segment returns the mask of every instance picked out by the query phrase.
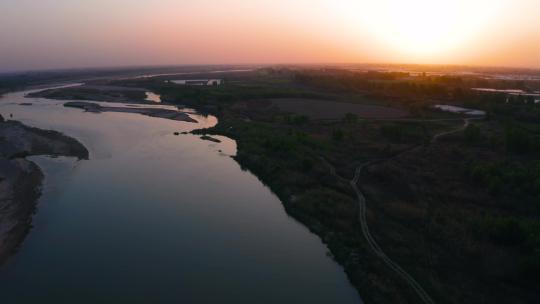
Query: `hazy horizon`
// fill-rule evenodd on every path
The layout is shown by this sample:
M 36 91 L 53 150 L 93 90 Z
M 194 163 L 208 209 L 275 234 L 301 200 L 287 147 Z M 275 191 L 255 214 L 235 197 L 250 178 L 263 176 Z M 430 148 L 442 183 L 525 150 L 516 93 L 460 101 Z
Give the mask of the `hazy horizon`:
M 103 71 L 143 70 L 187 68 L 191 67 L 195 68 L 216 67 L 236 67 L 240 68 L 259 67 L 277 67 L 281 66 L 286 67 L 294 66 L 303 67 L 315 67 L 319 66 L 338 67 L 342 66 L 353 67 L 368 67 L 372 66 L 376 68 L 384 66 L 406 66 L 410 68 L 415 66 L 422 67 L 433 67 L 435 71 L 438 68 L 456 68 L 485 69 L 498 69 L 519 70 L 535 72 L 540 72 L 540 67 L 511 66 L 497 65 L 454 64 L 440 63 L 391 62 L 317 62 L 311 63 L 277 62 L 275 63 L 215 63 L 207 64 L 203 63 L 185 64 L 153 64 L 139 65 L 135 64 L 117 65 L 99 65 L 77 66 L 34 68 L 29 68 L 6 70 L 0 70 L 0 74 L 13 74 L 39 72 L 74 71 L 73 72 L 90 70 Z
M 385 0 L 376 2 L 345 0 L 336 4 L 326 0 L 273 1 L 259 0 L 246 3 L 239 0 L 227 0 L 216 4 L 209 0 L 195 1 L 158 0 L 142 3 L 125 0 L 70 1 L 66 0 L 14 1 L 9 0 L 0 3 L 0 10 L 5 12 L 0 29 L 0 72 L 49 69 L 146 66 L 244 64 L 339 64 L 348 63 L 371 64 L 381 63 L 462 65 L 530 68 L 540 68 L 540 0 L 516 0 L 435 1 L 419 0 L 404 1 Z

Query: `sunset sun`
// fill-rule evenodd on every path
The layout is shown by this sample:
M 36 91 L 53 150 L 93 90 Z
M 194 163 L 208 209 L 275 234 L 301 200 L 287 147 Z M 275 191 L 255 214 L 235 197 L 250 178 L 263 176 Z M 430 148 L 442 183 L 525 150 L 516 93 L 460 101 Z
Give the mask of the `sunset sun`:
M 268 304 L 507 303 L 534 304 L 540 301 L 540 0 L 7 0 L 0 0 L 0 295 L 0 304 L 102 303 L 181 304 Z
M 503 5 L 505 0 L 486 1 L 488 0 L 472 1 L 461 0 L 449 1 L 417 0 L 402 1 L 384 0 L 369 3 L 349 0 L 347 14 L 379 41 L 390 47 L 409 55 L 434 55 L 450 51 L 456 48 L 465 47 L 475 36 L 480 34 L 495 20 Z

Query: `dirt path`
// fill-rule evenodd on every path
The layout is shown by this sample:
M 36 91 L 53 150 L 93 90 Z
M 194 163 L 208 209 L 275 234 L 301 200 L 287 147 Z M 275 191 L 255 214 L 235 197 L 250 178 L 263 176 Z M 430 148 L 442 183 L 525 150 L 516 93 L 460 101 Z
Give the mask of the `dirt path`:
M 359 205 L 359 210 L 358 219 L 361 225 L 363 235 L 371 249 L 375 252 L 375 254 L 410 285 L 421 299 L 423 303 L 433 304 L 434 302 L 417 281 L 409 274 L 398 265 L 398 264 L 388 257 L 380 247 L 371 234 L 368 226 L 366 212 L 367 209 L 365 197 L 358 187 L 357 184 L 361 173 L 363 169 L 372 164 L 371 162 L 362 165 L 357 168 L 354 178 L 350 182 L 351 186 L 356 193 Z
M 443 136 L 444 136 L 456 133 L 463 131 L 470 125 L 470 121 L 474 119 L 475 118 L 467 118 L 465 119 L 464 120 L 464 125 L 460 128 L 453 130 L 436 134 L 432 137 L 431 142 L 431 143 L 435 143 L 437 139 Z
M 390 268 L 395 272 L 404 280 L 407 282 L 419 297 L 423 303 L 430 304 L 435 304 L 433 300 L 416 280 L 395 262 L 386 255 L 375 240 L 370 231 L 367 220 L 367 208 L 366 199 L 363 193 L 358 187 L 358 181 L 363 170 L 371 165 L 389 160 L 399 156 L 412 150 L 413 149 L 408 149 L 392 157 L 385 159 L 373 160 L 365 163 L 357 167 L 353 179 L 349 182 L 351 186 L 356 194 L 359 206 L 358 219 L 362 229 L 362 233 L 369 246 L 378 257 Z M 435 134 L 430 141 L 433 144 L 441 137 L 459 132 L 464 130 L 470 125 L 470 121 L 476 119 L 482 119 L 480 118 L 463 118 L 464 124 L 460 128 Z M 331 174 L 340 179 L 344 179 L 336 173 L 335 167 L 332 165 L 322 157 L 320 158 L 326 163 L 330 170 Z

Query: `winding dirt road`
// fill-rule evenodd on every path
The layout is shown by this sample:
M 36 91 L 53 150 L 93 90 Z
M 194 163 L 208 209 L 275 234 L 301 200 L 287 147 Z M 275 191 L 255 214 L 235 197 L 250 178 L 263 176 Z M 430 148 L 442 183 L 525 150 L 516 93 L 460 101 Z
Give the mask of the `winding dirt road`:
M 432 143 L 436 142 L 437 139 L 443 136 L 444 136 L 460 132 L 465 130 L 470 124 L 471 119 L 472 120 L 479 119 L 481 118 L 468 118 L 464 119 L 464 125 L 461 127 L 457 129 L 445 132 L 443 132 L 436 134 L 432 137 L 431 142 Z
M 401 278 L 407 282 L 419 297 L 423 303 L 430 304 L 435 304 L 433 300 L 416 280 L 393 260 L 388 257 L 380 247 L 370 232 L 367 220 L 367 208 L 366 199 L 364 195 L 358 187 L 358 182 L 361 174 L 364 169 L 374 164 L 394 158 L 404 153 L 411 151 L 411 148 L 390 158 L 370 161 L 358 166 L 355 172 L 353 179 L 349 182 L 351 186 L 356 194 L 359 206 L 358 220 L 361 226 L 362 233 L 369 246 L 380 259 L 390 268 L 398 274 Z M 482 119 L 480 118 L 463 118 L 464 124 L 460 128 L 435 134 L 429 142 L 434 143 L 441 137 L 463 131 L 470 125 L 470 121 L 476 119 Z M 335 167 L 332 165 L 322 157 L 321 157 L 330 169 L 331 174 L 341 179 L 344 179 L 336 173 Z
M 350 183 L 357 196 L 359 207 L 358 219 L 361 225 L 362 233 L 368 244 L 375 254 L 410 285 L 421 299 L 423 303 L 433 304 L 434 302 L 417 281 L 409 274 L 404 270 L 395 262 L 386 255 L 370 233 L 367 221 L 366 210 L 367 209 L 365 197 L 358 187 L 357 184 L 363 169 L 372 164 L 371 162 L 362 165 L 357 168 L 353 179 Z

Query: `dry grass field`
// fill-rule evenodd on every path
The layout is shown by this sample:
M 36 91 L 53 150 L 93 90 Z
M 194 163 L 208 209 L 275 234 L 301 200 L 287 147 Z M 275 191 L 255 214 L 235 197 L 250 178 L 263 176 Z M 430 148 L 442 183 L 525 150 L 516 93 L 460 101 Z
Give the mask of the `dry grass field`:
M 280 111 L 293 113 L 300 115 L 304 115 L 316 120 L 325 120 L 342 119 L 348 112 L 356 115 L 360 118 L 382 119 L 387 118 L 389 119 L 407 117 L 408 112 L 404 110 L 396 108 L 374 105 L 355 104 L 351 103 L 339 102 L 311 99 L 275 99 L 271 100 L 273 106 L 279 107 Z

